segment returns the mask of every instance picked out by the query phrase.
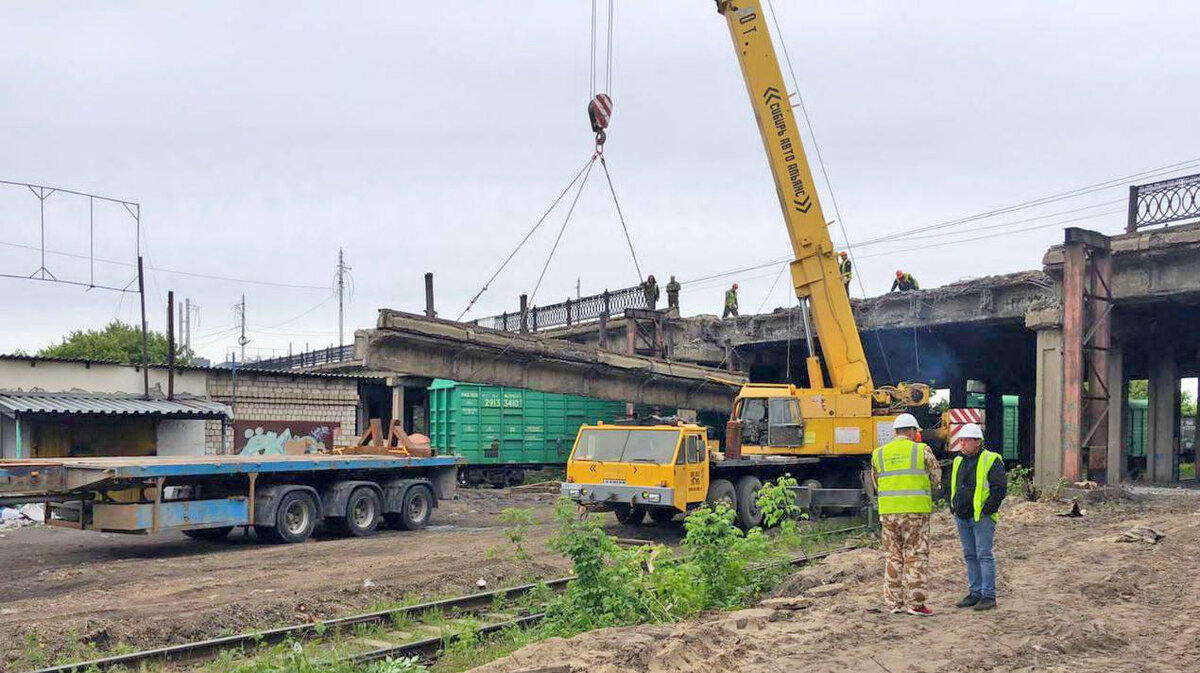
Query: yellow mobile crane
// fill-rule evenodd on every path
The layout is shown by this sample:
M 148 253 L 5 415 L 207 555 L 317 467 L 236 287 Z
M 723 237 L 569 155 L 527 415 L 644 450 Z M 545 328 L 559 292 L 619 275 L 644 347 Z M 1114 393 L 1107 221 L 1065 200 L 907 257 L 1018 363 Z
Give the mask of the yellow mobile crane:
M 726 501 L 735 507 L 742 525 L 755 526 L 761 518 L 753 499 L 762 481 L 789 472 L 813 489 L 860 486 L 859 476 L 872 449 L 891 439 L 894 416 L 905 408 L 927 405 L 930 391 L 926 385 L 875 386 L 835 256 L 835 251 L 813 181 L 776 53 L 759 3 L 753 0 L 716 0 L 717 10 L 726 19 L 770 165 L 794 257 L 790 265 L 793 287 L 801 302 L 808 341 L 807 371 L 809 386 L 801 388 L 790 384 L 747 384 L 738 391 L 727 432 L 724 454 L 714 451 L 704 428 L 693 425 L 598 425 L 581 427 L 568 466 L 568 479 L 562 493 L 584 504 L 601 505 L 615 511 L 621 522 L 638 523 L 648 512 L 656 518 L 667 518 L 705 502 Z M 824 362 L 817 355 L 810 335 L 815 327 Z
M 759 4 L 751 0 L 717 0 L 717 9 L 727 22 L 767 154 L 794 256 L 790 266 L 793 288 L 802 305 L 807 336 L 815 329 L 824 359 L 824 370 L 809 335 L 806 363 L 809 386 L 749 384 L 741 389 L 735 403 L 732 419 L 740 424 L 741 453 L 751 455 L 865 456 L 890 438 L 893 416 L 907 407 L 927 405 L 930 390 L 924 385 L 874 386 L 864 349 L 840 275 L 835 250 L 814 184 L 777 57 Z

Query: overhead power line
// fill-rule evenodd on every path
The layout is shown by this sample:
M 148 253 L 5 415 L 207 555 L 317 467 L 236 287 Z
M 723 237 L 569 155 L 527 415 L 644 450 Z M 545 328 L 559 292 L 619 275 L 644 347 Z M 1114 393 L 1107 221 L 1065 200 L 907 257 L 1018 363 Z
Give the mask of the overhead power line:
M 328 286 L 320 286 L 241 278 L 212 274 L 208 274 L 146 265 L 145 269 L 149 271 L 213 280 L 217 280 L 245 284 L 299 289 L 328 291 Z M 135 268 L 137 264 L 101 258 L 95 258 L 85 255 L 56 250 L 46 249 L 47 254 L 79 259 L 92 259 L 96 262 L 118 266 Z M 39 246 L 28 245 L 4 241 L 0 241 L 0 245 L 8 247 L 37 251 L 42 251 Z M 88 283 L 79 283 L 86 286 Z
M 864 247 L 908 239 L 927 238 L 918 235 L 973 223 L 993 217 L 1094 193 L 1129 183 L 1131 181 L 1163 176 L 1168 173 L 1200 167 L 1200 157 L 1191 159 L 1095 183 L 1074 189 L 940 223 L 905 230 L 863 241 L 851 242 L 846 246 Z M 1124 202 L 1124 199 L 1116 199 L 1029 218 L 973 228 L 971 231 L 1001 229 L 1038 220 Z M 789 255 L 707 275 L 681 282 L 686 285 L 762 269 L 790 260 L 793 256 Z M 967 232 L 948 232 L 936 236 L 938 238 L 956 233 L 971 233 Z
M 867 240 L 856 244 L 860 246 L 878 242 L 891 241 L 914 234 L 943 229 L 973 222 L 983 219 L 1090 194 L 1113 187 L 1127 184 L 1132 181 L 1156 176 L 1175 171 L 1193 168 L 1200 164 L 1200 157 L 1187 161 L 1115 178 L 1035 199 L 939 223 Z
M 891 249 L 885 252 L 861 256 L 861 258 L 867 258 L 889 256 L 899 253 L 913 251 L 921 251 L 965 243 L 1012 235 L 1059 226 L 1075 222 L 1093 219 L 1103 216 L 1124 212 L 1124 207 L 1102 212 L 1034 226 L 959 239 L 949 240 L 905 248 Z

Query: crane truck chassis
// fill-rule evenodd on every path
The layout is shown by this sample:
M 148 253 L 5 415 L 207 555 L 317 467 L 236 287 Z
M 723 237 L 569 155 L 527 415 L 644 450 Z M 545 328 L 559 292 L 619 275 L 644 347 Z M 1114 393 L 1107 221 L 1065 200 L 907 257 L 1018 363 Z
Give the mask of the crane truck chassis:
M 755 502 L 763 483 L 789 474 L 802 484 L 797 491 L 797 504 L 810 512 L 824 507 L 861 508 L 870 505 L 868 488 L 823 488 L 813 475 L 827 473 L 830 459 L 811 456 L 751 456 L 733 459 L 716 450 L 716 443 L 708 439 L 708 428 L 699 425 L 681 423 L 646 425 L 585 425 L 580 429 L 568 463 L 566 481 L 561 484 L 561 494 L 587 508 L 613 511 L 620 524 L 639 525 L 647 515 L 660 523 L 705 504 L 725 503 L 736 512 L 738 525 L 748 529 L 762 524 L 762 513 Z M 861 466 L 861 461 L 853 457 L 845 462 L 847 468 Z

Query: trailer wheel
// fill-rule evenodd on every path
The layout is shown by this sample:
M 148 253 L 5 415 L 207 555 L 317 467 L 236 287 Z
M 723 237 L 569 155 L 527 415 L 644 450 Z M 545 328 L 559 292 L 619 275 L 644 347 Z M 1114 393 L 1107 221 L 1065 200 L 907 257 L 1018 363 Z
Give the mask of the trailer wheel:
M 302 542 L 310 536 L 316 524 L 317 515 L 315 503 L 309 495 L 301 491 L 291 491 L 284 495 L 277 510 L 274 526 L 256 526 L 256 530 L 270 542 L 279 543 L 293 543 Z
M 757 477 L 751 476 L 743 476 L 738 481 L 736 487 L 736 507 L 738 523 L 743 529 L 747 530 L 761 525 L 763 517 L 762 512 L 758 505 L 757 500 L 758 493 L 762 486 L 762 482 Z
M 506 480 L 507 486 L 512 487 L 520 486 L 524 483 L 525 473 L 523 469 L 511 469 L 506 472 Z
M 233 530 L 234 526 L 222 526 L 218 527 L 185 530 L 181 533 L 190 538 L 200 540 L 210 540 L 208 541 L 223 539 Z
M 432 511 L 434 506 L 433 495 L 429 487 L 423 484 L 417 484 L 408 489 L 404 495 L 399 512 L 384 515 L 390 527 L 405 530 L 418 530 L 427 526 L 432 516 Z
M 631 526 L 638 526 L 642 524 L 646 515 L 646 507 L 639 505 L 622 504 L 613 504 L 613 512 L 619 524 Z
M 368 487 L 359 487 L 354 490 L 347 500 L 346 515 L 341 521 L 341 527 L 347 534 L 357 537 L 364 537 L 374 534 L 381 518 L 382 504 L 379 497 L 374 490 Z
M 671 523 L 679 512 L 673 508 L 658 507 L 649 510 L 649 513 L 653 521 L 658 524 L 663 525 Z
M 706 498 L 706 502 L 714 507 L 719 503 L 724 503 L 732 509 L 736 509 L 737 496 L 734 486 L 729 480 L 722 479 L 711 480 Z

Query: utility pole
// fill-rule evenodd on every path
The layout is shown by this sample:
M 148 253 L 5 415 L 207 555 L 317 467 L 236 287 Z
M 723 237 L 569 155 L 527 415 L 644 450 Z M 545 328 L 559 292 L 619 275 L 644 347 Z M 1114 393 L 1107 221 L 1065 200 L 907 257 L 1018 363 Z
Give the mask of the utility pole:
M 141 321 L 142 337 L 141 360 L 144 388 L 144 398 L 150 400 L 149 376 L 148 337 L 148 323 L 146 315 L 145 301 L 144 268 L 142 257 L 139 253 L 137 260 L 138 282 L 138 290 L 141 306 Z
M 235 307 L 235 312 L 240 325 L 240 335 L 238 341 L 241 348 L 241 361 L 245 364 L 245 347 L 249 340 L 246 336 L 246 312 L 245 296 L 243 294 L 239 303 Z
M 345 280 L 347 275 L 351 268 L 345 264 L 343 250 L 339 246 L 338 263 L 336 274 L 336 284 L 338 296 L 339 308 L 339 340 L 338 344 L 340 349 L 344 344 L 344 302 Z
M 577 295 L 576 299 L 578 302 L 581 298 L 581 277 L 577 277 Z
M 174 376 L 176 357 L 176 329 L 175 316 L 176 310 L 174 300 L 174 291 L 168 291 L 167 329 L 168 351 L 168 391 L 167 396 L 168 400 L 174 400 Z
M 183 318 L 181 322 L 182 337 L 182 341 L 186 349 L 190 352 L 191 348 L 191 318 L 192 306 L 189 298 L 185 298 L 183 309 Z

